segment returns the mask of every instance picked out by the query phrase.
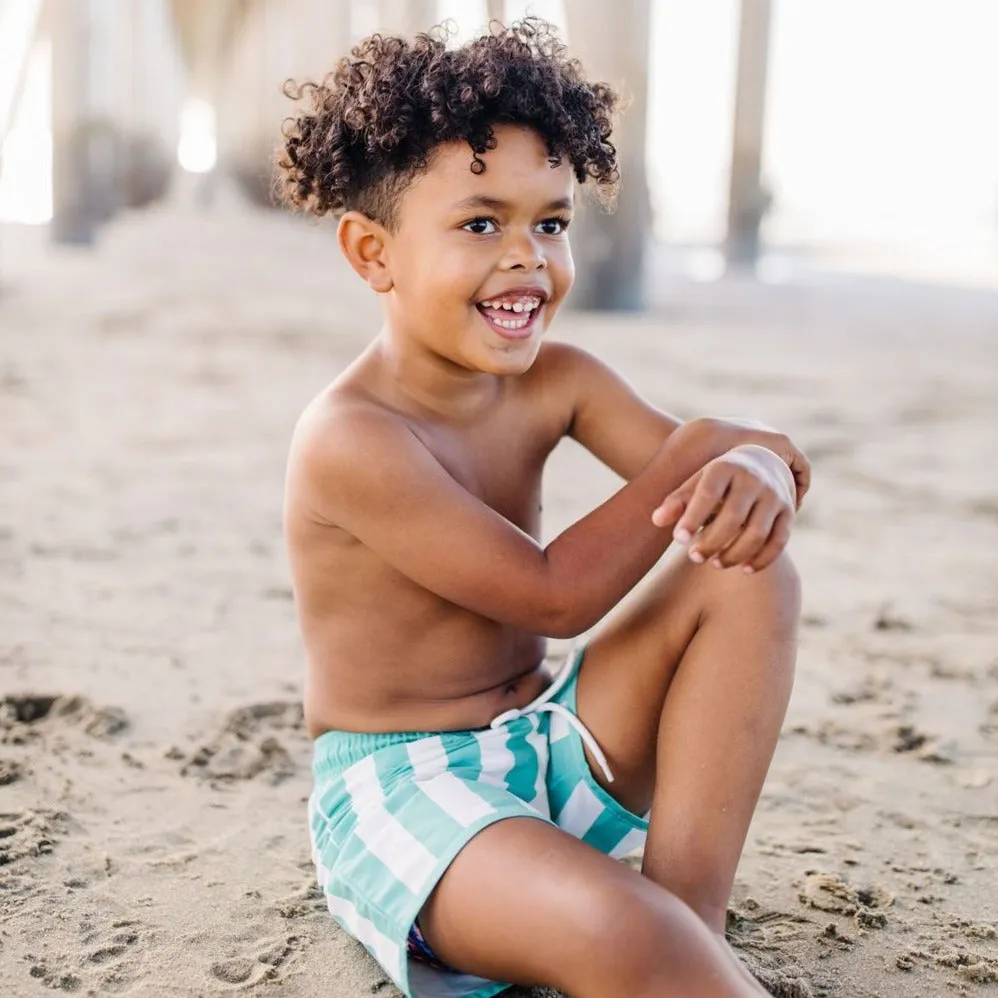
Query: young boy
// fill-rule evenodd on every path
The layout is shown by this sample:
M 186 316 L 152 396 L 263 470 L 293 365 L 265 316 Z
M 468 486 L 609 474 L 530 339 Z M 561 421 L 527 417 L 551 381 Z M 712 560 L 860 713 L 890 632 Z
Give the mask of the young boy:
M 294 435 L 288 471 L 285 526 L 306 653 L 305 720 L 315 741 L 310 830 L 318 876 L 335 919 L 370 951 L 405 993 L 420 996 L 487 996 L 515 983 L 551 985 L 579 998 L 730 998 L 765 994 L 724 943 L 726 905 L 748 826 L 778 737 L 792 685 L 799 595 L 795 572 L 783 550 L 809 475 L 806 459 L 780 434 L 717 420 L 678 421 L 644 402 L 610 369 L 579 348 L 542 341 L 574 280 L 567 234 L 579 182 L 610 191 L 618 178 L 610 125 L 616 97 L 606 85 L 589 83 L 544 22 L 529 20 L 449 51 L 439 36 L 366 39 L 322 85 L 306 87 L 313 104 L 289 124 L 281 166 L 288 201 L 316 214 L 339 213 L 338 242 L 349 264 L 380 297 L 385 323 L 369 348 L 306 408 Z M 572 436 L 628 482 L 614 496 L 544 547 L 539 544 L 541 477 L 546 458 L 563 436 Z M 674 538 L 689 554 L 662 567 L 643 597 L 613 619 L 553 678 L 544 661 L 546 637 L 573 637 L 591 629 L 654 567 Z M 613 860 L 644 845 L 642 873 Z

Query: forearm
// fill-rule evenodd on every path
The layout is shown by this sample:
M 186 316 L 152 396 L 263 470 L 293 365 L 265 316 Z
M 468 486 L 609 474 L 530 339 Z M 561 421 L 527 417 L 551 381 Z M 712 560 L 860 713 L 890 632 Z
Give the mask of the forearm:
M 551 637 L 575 636 L 595 624 L 632 589 L 664 553 L 672 539 L 672 531 L 654 526 L 650 515 L 663 499 L 720 453 L 715 435 L 704 425 L 673 436 L 645 468 L 611 498 L 560 534 L 545 550 L 551 609 L 545 629 Z

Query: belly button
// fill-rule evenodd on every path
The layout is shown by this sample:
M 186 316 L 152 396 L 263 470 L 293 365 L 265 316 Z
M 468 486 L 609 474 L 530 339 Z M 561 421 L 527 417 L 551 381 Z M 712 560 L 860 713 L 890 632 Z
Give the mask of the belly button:
M 517 681 L 513 681 L 505 684 L 504 689 L 504 694 L 512 694 L 516 692 L 518 685 Z

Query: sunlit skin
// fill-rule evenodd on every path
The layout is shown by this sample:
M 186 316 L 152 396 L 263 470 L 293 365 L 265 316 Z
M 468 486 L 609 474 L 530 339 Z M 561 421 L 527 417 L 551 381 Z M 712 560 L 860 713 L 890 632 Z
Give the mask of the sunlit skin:
M 534 363 L 545 333 L 571 287 L 575 274 L 566 230 L 572 218 L 574 178 L 567 162 L 553 168 L 541 138 L 527 129 L 506 128 L 500 148 L 486 155 L 487 171 L 479 176 L 470 171 L 471 154 L 465 143 L 439 148 L 432 169 L 415 181 L 404 199 L 396 231 L 390 232 L 352 212 L 341 221 L 340 240 L 349 258 L 352 251 L 365 258 L 361 273 L 381 295 L 386 322 L 379 338 L 379 354 L 400 389 L 422 396 L 432 407 L 468 404 L 494 393 L 497 376 L 521 375 Z M 505 339 L 487 325 L 475 304 L 516 286 L 537 285 L 548 296 L 529 337 L 516 341 Z
M 544 141 L 528 128 L 503 125 L 479 175 L 466 142 L 438 146 L 426 171 L 405 190 L 394 228 L 348 211 L 337 232 L 346 261 L 381 299 L 385 324 L 368 349 L 307 408 L 296 429 L 288 467 L 285 524 L 297 605 L 307 656 L 305 711 L 309 731 L 445 731 L 484 727 L 501 712 L 530 703 L 550 682 L 545 637 L 578 635 L 599 624 L 579 671 L 578 714 L 606 753 L 615 777 L 611 784 L 588 758 L 600 785 L 634 813 L 652 812 L 642 876 L 542 822 L 514 818 L 491 825 L 464 847 L 420 912 L 420 926 L 435 951 L 451 965 L 492 979 L 547 983 L 581 995 L 746 996 L 763 994 L 723 943 L 725 909 L 741 849 L 780 729 L 792 682 L 799 594 L 796 575 L 783 550 L 810 474 L 806 460 L 783 434 L 713 419 L 681 422 L 641 400 L 619 376 L 587 352 L 543 338 L 573 284 L 569 237 L 575 183 L 569 164 L 551 165 Z M 569 434 L 627 482 L 613 497 L 543 547 L 539 543 L 541 476 L 547 456 Z M 577 916 L 595 905 L 649 931 L 616 938 L 613 961 L 586 933 Z M 642 596 L 599 623 L 658 561 L 675 535 L 690 555 L 665 561 Z M 492 311 L 509 329 L 483 316 L 481 302 L 495 302 L 513 289 L 520 311 Z M 620 973 L 621 966 L 647 970 L 646 993 Z

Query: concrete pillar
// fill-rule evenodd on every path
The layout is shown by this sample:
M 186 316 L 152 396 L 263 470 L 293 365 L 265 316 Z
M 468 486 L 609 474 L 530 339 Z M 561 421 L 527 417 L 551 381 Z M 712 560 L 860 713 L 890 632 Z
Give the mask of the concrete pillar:
M 48 13 L 52 42 L 53 211 L 52 235 L 59 242 L 87 244 L 93 241 L 97 222 L 91 199 L 92 175 L 86 130 L 90 111 L 91 20 L 89 3 L 79 0 L 51 0 Z
M 281 122 L 295 112 L 295 104 L 281 92 L 286 79 L 320 82 L 347 52 L 351 44 L 352 6 L 349 0 L 258 0 L 246 13 L 229 51 L 221 86 L 218 114 L 219 146 L 219 167 L 234 177 L 245 194 L 258 203 L 269 204 L 275 151 L 281 143 Z
M 622 179 L 616 212 L 608 214 L 588 202 L 581 190 L 577 199 L 578 208 L 572 228 L 572 244 L 576 265 L 576 284 L 570 300 L 574 307 L 590 309 L 640 310 L 645 306 L 644 271 L 651 226 L 651 212 L 645 165 L 646 143 L 648 52 L 650 29 L 650 0 L 621 0 L 611 7 L 602 0 L 570 0 L 566 5 L 567 24 L 572 54 L 581 59 L 590 80 L 608 82 L 624 94 L 626 110 L 619 120 L 611 140 L 616 146 Z
M 166 0 L 143 0 L 143 3 L 129 3 L 119 11 L 126 38 L 124 46 L 121 95 L 126 133 L 125 161 L 121 197 L 128 207 L 138 207 L 160 198 L 166 191 L 176 158 L 179 116 L 185 83 Z
M 742 0 L 740 20 L 734 127 L 733 131 L 727 239 L 724 252 L 730 265 L 751 265 L 757 260 L 760 247 L 760 226 L 771 200 L 761 181 L 761 176 L 771 15 L 771 0 Z
M 160 94 L 176 93 L 176 72 L 168 73 L 170 45 L 165 19 L 150 22 L 162 0 L 149 0 L 123 7 L 115 0 L 48 0 L 46 19 L 52 42 L 53 204 L 52 235 L 58 241 L 87 244 L 93 241 L 98 226 L 124 207 L 147 202 L 164 192 L 172 156 L 162 137 L 171 135 L 173 110 L 156 114 L 140 98 L 154 85 Z

